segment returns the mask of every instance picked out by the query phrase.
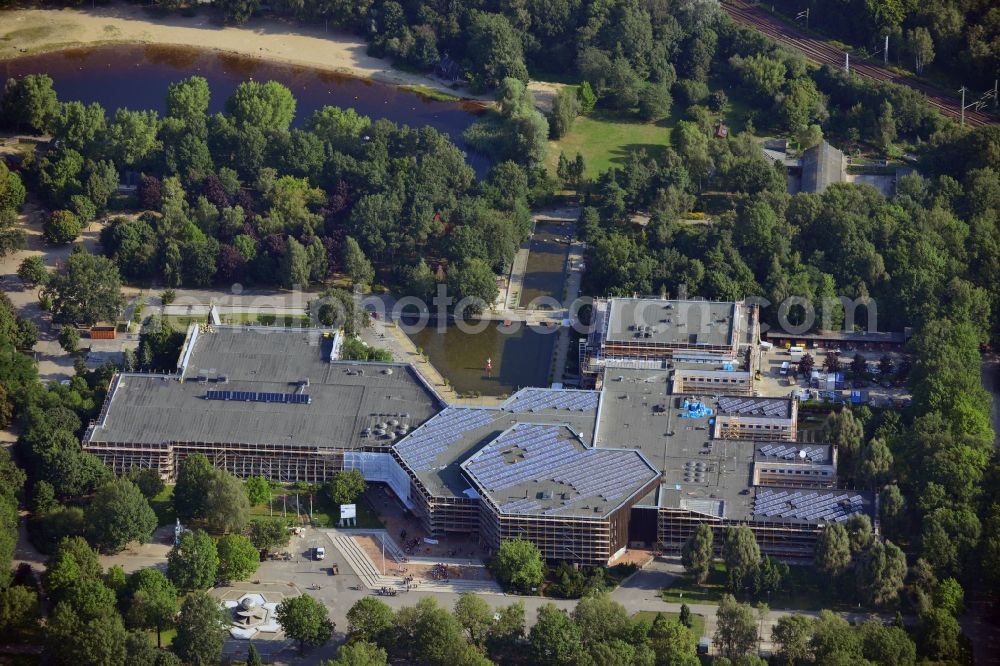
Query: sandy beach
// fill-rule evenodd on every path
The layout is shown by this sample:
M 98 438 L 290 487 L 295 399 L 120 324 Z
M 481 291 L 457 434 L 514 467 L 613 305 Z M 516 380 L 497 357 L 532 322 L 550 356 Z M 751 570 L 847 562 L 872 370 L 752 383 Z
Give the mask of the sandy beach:
M 176 45 L 214 50 L 301 66 L 308 66 L 397 85 L 425 86 L 468 99 L 491 100 L 492 95 L 475 95 L 465 88 L 456 90 L 434 77 L 408 73 L 393 69 L 389 61 L 367 55 L 365 42 L 357 36 L 291 21 L 255 18 L 243 27 L 222 26 L 207 9 L 192 17 L 154 13 L 132 5 L 113 5 L 94 8 L 0 10 L 0 60 L 79 46 L 125 43 Z M 547 109 L 560 85 L 532 81 L 529 85 L 541 108 Z

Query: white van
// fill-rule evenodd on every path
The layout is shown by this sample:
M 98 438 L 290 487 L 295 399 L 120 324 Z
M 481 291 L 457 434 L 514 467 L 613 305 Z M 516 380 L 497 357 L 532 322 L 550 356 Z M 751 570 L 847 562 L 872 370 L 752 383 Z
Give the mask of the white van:
M 789 371 L 790 365 L 789 361 L 784 361 L 781 366 L 780 371 L 780 376 L 787 376 Z
M 793 356 L 803 354 L 805 351 L 804 347 L 800 346 L 791 346 L 788 350 L 789 354 Z

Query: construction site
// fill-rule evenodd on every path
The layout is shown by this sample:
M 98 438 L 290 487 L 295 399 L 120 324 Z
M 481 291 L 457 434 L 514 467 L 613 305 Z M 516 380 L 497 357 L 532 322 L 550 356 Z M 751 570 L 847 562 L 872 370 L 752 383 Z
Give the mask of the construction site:
M 597 379 L 598 390 L 525 388 L 494 407 L 451 407 L 409 364 L 339 361 L 331 330 L 204 326 L 191 328 L 173 374 L 122 373 L 113 378 L 101 415 L 88 428 L 82 445 L 119 473 L 131 467 L 153 468 L 171 480 L 181 459 L 198 452 L 239 477 L 261 475 L 279 482 L 323 482 L 340 470 L 360 469 L 369 482 L 384 484 L 408 515 L 429 535 L 472 543 L 488 555 L 505 539 L 524 538 L 536 543 L 546 559 L 586 565 L 613 565 L 631 547 L 675 554 L 697 525 L 704 522 L 720 530 L 733 525 L 748 525 L 756 533 L 763 553 L 808 558 L 821 527 L 859 513 L 877 516 L 872 494 L 840 488 L 836 472 L 837 448 L 814 443 L 798 445 L 797 400 L 748 396 L 738 382 L 712 384 L 712 390 L 691 391 L 671 359 L 644 358 L 641 367 L 605 366 Z M 740 321 L 708 341 L 715 349 L 698 352 L 718 356 L 718 373 L 735 373 L 740 357 L 756 354 L 755 313 L 733 302 L 702 308 Z M 615 308 L 611 312 L 637 314 L 637 308 Z M 694 338 L 674 332 L 676 340 Z

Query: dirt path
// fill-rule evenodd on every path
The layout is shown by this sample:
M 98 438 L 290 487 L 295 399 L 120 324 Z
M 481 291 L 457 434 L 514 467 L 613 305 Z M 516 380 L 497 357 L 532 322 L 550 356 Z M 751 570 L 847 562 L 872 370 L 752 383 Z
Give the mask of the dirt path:
M 271 19 L 253 19 L 244 27 L 221 26 L 213 14 L 202 12 L 195 16 L 159 15 L 131 5 L 113 4 L 96 8 L 56 9 L 31 9 L 0 11 L 0 60 L 76 46 L 129 43 L 177 45 L 220 51 L 289 64 L 313 67 L 396 85 L 419 85 L 471 99 L 492 100 L 492 95 L 475 95 L 467 90 L 455 91 L 443 81 L 430 76 L 408 73 L 393 69 L 389 61 L 367 55 L 365 41 L 357 36 L 291 21 Z M 542 109 L 550 108 L 552 98 L 559 88 L 558 84 L 532 82 L 529 86 Z

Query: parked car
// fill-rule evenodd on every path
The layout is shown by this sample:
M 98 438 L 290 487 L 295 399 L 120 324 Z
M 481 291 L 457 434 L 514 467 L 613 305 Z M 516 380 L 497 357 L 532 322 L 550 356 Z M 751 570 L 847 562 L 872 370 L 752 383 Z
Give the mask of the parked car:
M 325 557 L 325 547 L 316 547 L 314 550 L 314 560 L 323 560 Z

